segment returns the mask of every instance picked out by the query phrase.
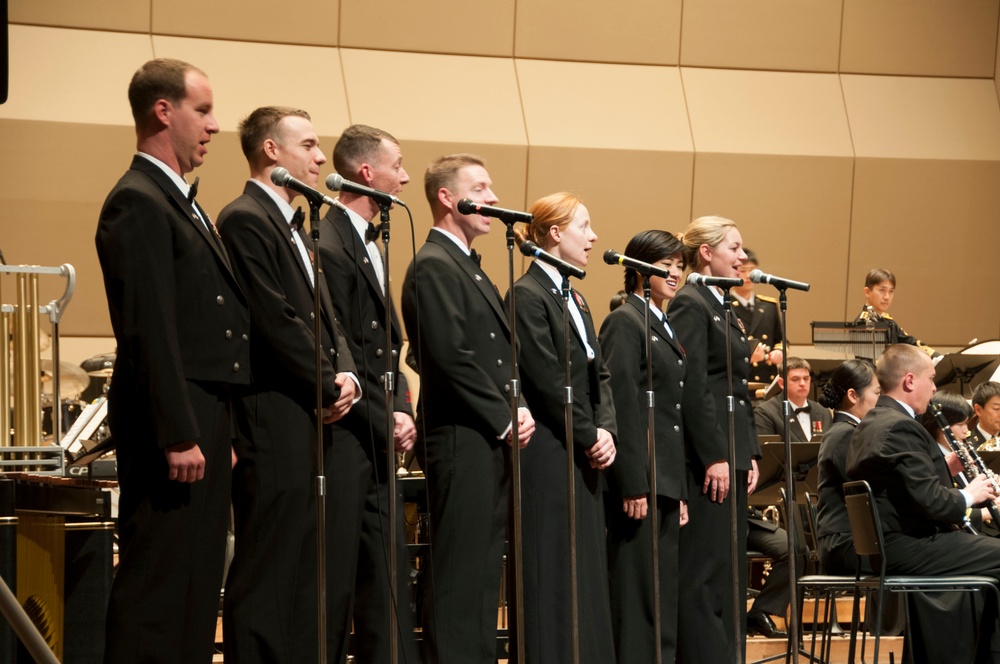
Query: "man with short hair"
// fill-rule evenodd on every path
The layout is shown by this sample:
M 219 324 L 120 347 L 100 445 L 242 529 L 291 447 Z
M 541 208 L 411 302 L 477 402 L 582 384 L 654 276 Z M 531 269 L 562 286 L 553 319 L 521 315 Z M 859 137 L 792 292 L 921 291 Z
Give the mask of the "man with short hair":
M 423 645 L 425 662 L 440 664 L 493 664 L 496 660 L 497 605 L 511 482 L 509 452 L 512 426 L 517 426 L 520 445 L 527 445 L 535 426 L 527 408 L 520 408 L 517 422 L 512 423 L 509 397 L 511 336 L 506 307 L 496 288 L 479 266 L 478 255 L 471 251 L 472 240 L 490 231 L 490 218 L 476 214 L 462 215 L 456 207 L 463 197 L 488 206 L 498 203 L 482 159 L 461 154 L 439 158 L 425 172 L 425 190 L 435 221 L 426 241 L 409 267 L 403 287 L 402 310 L 414 361 L 422 380 L 418 410 L 418 456 L 426 472 L 432 546 L 424 586 Z
M 875 268 L 866 275 L 864 290 L 866 303 L 861 312 L 854 321 L 856 325 L 861 325 L 870 321 L 876 323 L 884 323 L 888 326 L 890 343 L 908 344 L 919 348 L 937 361 L 943 356 L 938 352 L 915 337 L 906 333 L 887 311 L 893 302 L 896 285 L 896 277 L 891 271 L 881 268 Z
M 969 441 L 978 451 L 1000 451 L 1000 383 L 993 381 L 985 381 L 976 387 L 973 392 L 972 399 L 973 410 L 976 417 L 976 423 L 970 432 Z
M 961 490 L 953 487 L 951 474 L 935 440 L 918 421 L 936 390 L 934 365 L 929 355 L 915 346 L 899 344 L 888 347 L 877 363 L 877 376 L 882 392 L 875 407 L 867 413 L 852 436 L 847 458 L 847 473 L 852 480 L 867 480 L 875 496 L 884 537 L 884 553 L 888 574 L 939 575 L 984 575 L 1000 580 L 1000 540 L 990 537 L 975 537 L 959 528 L 974 506 L 996 497 L 990 482 L 981 475 Z M 971 652 L 963 656 L 956 648 L 976 646 L 976 639 L 969 633 L 968 614 L 955 610 L 934 614 L 933 624 L 924 620 L 932 614 L 923 612 L 918 623 L 930 634 L 949 634 L 947 640 L 925 639 L 914 651 L 942 646 L 946 652 L 927 661 L 973 661 Z M 980 656 L 989 657 L 990 638 L 997 641 L 996 606 L 986 606 L 979 627 Z M 1000 650 L 995 643 L 992 647 L 994 659 Z M 975 661 L 997 661 L 978 657 Z M 946 624 L 950 615 L 955 624 Z
M 400 662 L 417 662 L 418 656 L 413 631 L 414 621 L 410 607 L 409 560 L 407 550 L 401 493 L 397 492 L 396 554 L 397 582 L 394 608 L 390 586 L 388 513 L 389 509 L 388 474 L 395 470 L 394 453 L 411 450 L 416 436 L 406 376 L 399 371 L 399 358 L 403 337 L 390 292 L 384 285 L 384 263 L 373 222 L 380 214 L 380 207 L 374 199 L 342 191 L 338 198 L 345 208 L 331 207 L 321 223 L 320 250 L 325 277 L 334 301 L 334 308 L 363 383 L 364 397 L 334 429 L 334 447 L 342 443 L 361 447 L 367 455 L 369 475 L 357 561 L 355 589 L 353 654 L 361 663 L 388 664 L 391 658 L 388 628 L 391 610 L 397 612 Z M 353 125 L 344 130 L 333 151 L 334 167 L 343 178 L 396 196 L 410 179 L 402 165 L 402 153 L 397 140 L 385 131 L 363 125 Z M 387 400 L 384 385 L 387 359 L 392 357 L 393 389 L 391 400 Z M 391 340 L 387 353 L 385 324 L 387 312 L 390 317 Z M 392 431 L 387 427 L 386 408 L 392 408 Z
M 118 350 L 109 397 L 109 419 L 116 441 L 120 490 L 119 515 L 120 559 L 107 611 L 105 663 L 211 662 L 216 621 L 225 557 L 232 455 L 231 387 L 250 382 L 247 302 L 231 270 L 226 252 L 207 214 L 194 202 L 195 189 L 183 177 L 203 163 L 209 141 L 220 130 L 214 117 L 212 89 L 204 72 L 187 63 L 168 58 L 146 62 L 132 77 L 128 95 L 135 123 L 138 148 L 130 167 L 109 194 L 101 211 L 95 239 Z
M 259 107 L 238 126 L 241 144 L 252 175 L 242 194 L 220 212 L 220 228 L 238 278 L 249 299 L 252 328 L 250 348 L 254 366 L 253 383 L 237 403 L 237 464 L 234 471 L 233 501 L 236 527 L 236 550 L 227 581 L 223 619 L 226 662 L 232 663 L 303 663 L 317 660 L 317 619 L 316 428 L 344 418 L 359 394 L 353 361 L 338 326 L 324 279 L 316 279 L 301 229 L 302 214 L 290 205 L 299 193 L 271 182 L 271 172 L 279 166 L 310 187 L 318 182 L 320 166 L 326 161 L 308 113 L 290 107 Z M 324 428 L 327 527 L 330 549 L 356 551 L 366 476 L 365 455 L 359 446 L 332 446 L 330 429 Z M 331 623 L 327 627 L 329 660 L 340 662 L 346 655 L 347 627 Z M 321 386 L 323 407 L 316 422 L 316 340 L 314 334 L 314 314 L 321 318 Z M 350 597 L 327 590 L 328 615 L 347 615 Z M 351 571 L 328 566 L 327 587 L 336 588 Z M 314 288 L 320 288 L 320 311 L 314 313 Z
M 811 389 L 811 367 L 805 359 L 790 356 L 787 361 L 789 386 L 786 391 L 792 410 L 788 425 L 791 442 L 809 442 L 814 435 L 819 435 L 827 431 L 833 422 L 830 410 L 808 397 Z M 759 435 L 784 435 L 784 396 L 780 394 L 754 407 L 755 424 Z M 778 377 L 779 386 L 784 387 L 782 378 Z

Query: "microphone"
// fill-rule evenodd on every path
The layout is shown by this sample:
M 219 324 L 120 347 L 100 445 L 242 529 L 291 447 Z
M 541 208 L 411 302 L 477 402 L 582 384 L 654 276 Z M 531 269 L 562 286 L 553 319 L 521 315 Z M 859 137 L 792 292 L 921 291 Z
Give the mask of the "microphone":
M 644 276 L 655 276 L 667 279 L 670 275 L 666 269 L 620 254 L 614 250 L 607 250 L 603 256 L 605 263 L 612 265 L 618 264 L 635 270 Z
M 522 254 L 529 257 L 533 257 L 554 267 L 564 276 L 570 276 L 578 279 L 582 279 L 586 276 L 586 272 L 582 269 L 571 264 L 543 250 L 532 241 L 528 240 L 521 243 L 520 248 Z M 464 201 L 469 199 L 461 199 Z
M 458 201 L 457 206 L 458 211 L 462 214 L 479 214 L 483 216 L 498 218 L 505 223 L 510 224 L 520 222 L 527 223 L 531 223 L 533 219 L 533 215 L 527 212 L 515 211 L 476 203 L 466 197 Z
M 774 276 L 770 274 L 764 273 L 759 269 L 754 269 L 749 275 L 750 281 L 756 284 L 763 283 L 771 285 L 779 289 L 791 289 L 805 291 L 809 291 L 810 284 Z
M 326 204 L 340 209 L 346 212 L 346 208 L 337 200 L 329 197 L 319 191 L 290 175 L 287 169 L 283 167 L 276 167 L 271 171 L 270 178 L 275 185 L 292 189 L 303 195 L 312 202 L 318 204 Z
M 699 273 L 694 272 L 689 274 L 685 282 L 689 284 L 711 286 L 717 286 L 726 289 L 744 285 L 744 280 L 740 278 L 731 278 L 708 276 L 703 275 Z
M 396 197 L 388 193 L 365 186 L 345 179 L 337 173 L 333 173 L 328 176 L 325 181 L 326 187 L 333 191 L 340 191 L 368 197 L 373 199 L 380 205 L 389 205 L 397 203 L 405 207 L 405 204 Z

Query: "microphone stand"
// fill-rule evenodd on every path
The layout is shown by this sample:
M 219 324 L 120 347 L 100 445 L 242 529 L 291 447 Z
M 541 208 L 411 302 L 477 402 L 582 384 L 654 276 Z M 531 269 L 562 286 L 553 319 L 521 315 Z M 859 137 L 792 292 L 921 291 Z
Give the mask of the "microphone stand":
M 310 234 L 312 242 L 312 259 L 314 302 L 315 388 L 315 414 L 316 426 L 315 435 L 316 475 L 315 480 L 316 514 L 317 592 L 317 618 L 318 660 L 319 664 L 327 664 L 327 647 L 326 562 L 326 504 L 326 484 L 323 443 L 324 425 L 322 421 L 323 403 L 322 368 L 323 349 L 322 336 L 321 282 L 319 242 L 320 203 L 308 198 L 310 211 Z
M 659 537 L 657 480 L 657 471 L 655 441 L 655 395 L 653 389 L 652 366 L 652 332 L 650 326 L 650 310 L 651 292 L 650 275 L 643 272 L 643 286 L 645 306 L 644 319 L 647 390 L 647 430 L 649 501 L 648 515 L 650 519 L 651 533 L 653 614 L 655 657 L 655 664 L 662 664 L 659 547 L 658 541 Z
M 522 559 L 522 525 L 520 452 L 518 418 L 520 387 L 518 372 L 516 317 L 516 295 L 514 285 L 514 254 L 516 239 L 513 228 L 514 220 L 502 219 L 506 225 L 506 242 L 508 253 L 508 276 L 509 290 L 508 321 L 510 332 L 510 360 L 511 374 L 509 395 L 511 416 L 512 514 L 511 532 L 508 538 L 509 553 L 514 577 L 514 632 L 517 636 L 515 645 L 518 664 L 525 664 L 523 576 Z
M 797 584 L 798 573 L 796 525 L 792 510 L 797 509 L 794 474 L 792 468 L 792 454 L 789 423 L 792 411 L 791 404 L 788 398 L 788 343 L 786 322 L 787 306 L 787 288 L 778 287 L 780 312 L 781 338 L 785 343 L 782 364 L 782 380 L 784 388 L 783 414 L 783 433 L 786 493 L 786 528 L 788 547 L 789 586 L 790 590 L 789 619 L 786 627 L 788 640 L 787 645 L 787 652 L 793 664 L 798 664 L 798 642 L 799 620 Z
M 397 664 L 399 657 L 398 610 L 397 535 L 396 524 L 398 519 L 397 496 L 396 455 L 394 445 L 394 413 L 393 406 L 395 389 L 394 380 L 394 355 L 392 341 L 392 303 L 389 284 L 390 210 L 391 203 L 376 199 L 380 209 L 380 219 L 381 239 L 383 247 L 384 320 L 386 365 L 383 383 L 386 406 L 385 410 L 387 489 L 389 500 L 388 508 L 389 550 L 388 554 L 390 601 L 388 633 L 390 638 L 390 664 Z
M 578 664 L 580 660 L 579 645 L 579 617 L 578 598 L 576 536 L 575 476 L 573 418 L 573 396 L 570 355 L 571 348 L 570 327 L 570 284 L 568 275 L 563 274 L 561 288 L 563 303 L 563 315 L 565 396 L 564 407 L 568 509 L 568 527 L 571 624 L 571 663 Z
M 745 604 L 746 598 L 740 596 L 739 565 L 744 564 L 739 560 L 738 523 L 736 497 L 735 412 L 735 402 L 733 382 L 732 343 L 732 313 L 730 289 L 727 287 L 722 289 L 725 318 L 726 341 L 727 400 L 728 436 L 728 455 L 730 478 L 730 489 L 728 497 L 730 501 L 730 528 L 731 532 L 730 547 L 732 574 L 733 610 L 735 644 L 734 663 L 743 664 L 743 638 L 741 627 L 742 612 L 740 608 L 740 602 Z

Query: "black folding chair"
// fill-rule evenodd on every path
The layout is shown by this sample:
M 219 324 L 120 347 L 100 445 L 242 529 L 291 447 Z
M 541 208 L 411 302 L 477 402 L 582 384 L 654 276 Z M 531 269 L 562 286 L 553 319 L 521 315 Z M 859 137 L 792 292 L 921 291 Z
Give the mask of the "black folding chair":
M 850 664 L 855 662 L 856 643 L 860 620 L 860 599 L 862 594 L 869 598 L 875 592 L 876 614 L 874 621 L 874 664 L 878 663 L 884 593 L 945 592 L 991 592 L 995 601 L 1000 601 L 1000 592 L 995 579 L 982 576 L 887 576 L 883 534 L 876 504 L 869 484 L 865 480 L 844 483 L 845 499 L 855 548 L 858 558 L 858 570 L 855 581 L 858 590 L 854 598 L 848 659 Z M 872 569 L 878 571 L 876 575 L 861 577 L 860 557 L 868 555 Z M 861 662 L 865 662 L 865 637 L 862 633 Z M 912 655 L 912 639 L 906 638 L 905 645 Z

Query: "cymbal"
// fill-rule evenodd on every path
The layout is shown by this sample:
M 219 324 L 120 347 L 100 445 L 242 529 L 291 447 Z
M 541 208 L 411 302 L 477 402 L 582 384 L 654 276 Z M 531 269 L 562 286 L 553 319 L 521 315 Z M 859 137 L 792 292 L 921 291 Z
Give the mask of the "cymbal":
M 81 367 L 88 375 L 98 377 L 111 377 L 116 357 L 113 352 L 92 357 L 82 362 Z
M 60 398 L 77 397 L 89 386 L 90 379 L 86 372 L 72 364 L 64 361 L 59 363 L 60 385 Z M 42 372 L 41 381 L 42 393 L 51 395 L 53 391 L 53 361 L 49 359 L 40 359 L 40 367 Z

